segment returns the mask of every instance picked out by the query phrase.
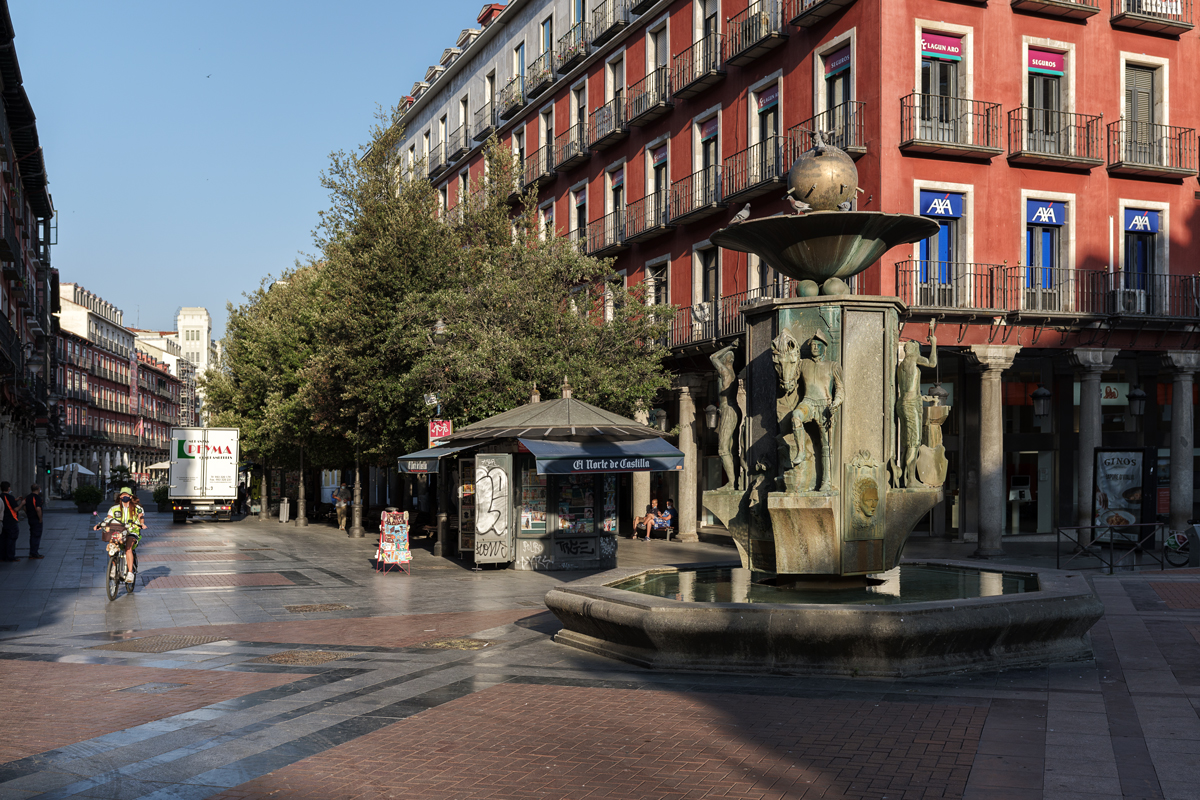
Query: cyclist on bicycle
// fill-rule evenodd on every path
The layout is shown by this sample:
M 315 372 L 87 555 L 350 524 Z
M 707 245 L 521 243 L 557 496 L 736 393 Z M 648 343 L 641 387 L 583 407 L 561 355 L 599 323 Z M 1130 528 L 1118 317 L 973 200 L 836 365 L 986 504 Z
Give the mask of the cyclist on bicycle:
M 131 584 L 134 580 L 134 551 L 140 542 L 141 534 L 146 528 L 143 509 L 135 493 L 129 487 L 122 487 L 118 493 L 118 503 L 110 508 L 104 520 L 92 528 L 96 530 L 112 522 L 122 523 L 125 527 L 124 547 L 127 570 L 125 580 Z

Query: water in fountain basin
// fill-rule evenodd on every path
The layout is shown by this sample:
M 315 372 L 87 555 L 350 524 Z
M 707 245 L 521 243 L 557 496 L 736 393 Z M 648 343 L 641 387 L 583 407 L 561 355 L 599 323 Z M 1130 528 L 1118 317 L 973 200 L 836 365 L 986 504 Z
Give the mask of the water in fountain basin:
M 609 585 L 614 588 L 670 599 L 714 603 L 765 603 L 841 605 L 888 605 L 951 600 L 1024 593 L 1038 590 L 1037 578 L 1034 574 L 980 570 L 941 565 L 905 564 L 871 577 L 870 585 L 831 588 L 799 584 L 777 586 L 751 580 L 751 571 L 743 569 L 718 568 L 653 574 L 644 573 L 632 579 Z

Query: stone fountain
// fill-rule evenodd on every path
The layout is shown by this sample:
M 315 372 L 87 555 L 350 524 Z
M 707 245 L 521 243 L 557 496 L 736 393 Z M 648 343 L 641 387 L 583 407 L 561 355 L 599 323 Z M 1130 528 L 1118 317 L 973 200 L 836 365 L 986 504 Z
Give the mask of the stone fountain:
M 1024 570 L 1020 575 L 953 562 L 919 565 L 899 562 L 912 527 L 942 500 L 947 463 L 940 430 L 950 411 L 938 391 L 922 394 L 922 370 L 937 367 L 937 341 L 933 324 L 924 343 L 899 341 L 903 304 L 898 298 L 852 295 L 846 282 L 896 245 L 919 241 L 935 232 L 937 224 L 920 216 L 851 210 L 857 189 L 857 171 L 851 158 L 817 138 L 817 145 L 797 160 L 789 174 L 787 198 L 794 212 L 751 220 L 747 207 L 710 239 L 723 248 L 756 254 L 779 273 L 797 282 L 798 297 L 763 299 L 742 306 L 747 331 L 742 342 L 711 355 L 719 383 L 718 449 L 727 485 L 703 494 L 703 503 L 731 532 L 742 563 L 728 574 L 663 568 L 612 571 L 554 588 L 545 600 L 564 625 L 557 642 L 651 667 L 893 676 L 1023 665 L 1091 657 L 1086 633 L 1103 611 L 1082 577 L 1045 570 Z M 743 420 L 735 400 L 739 378 L 745 382 L 748 405 Z

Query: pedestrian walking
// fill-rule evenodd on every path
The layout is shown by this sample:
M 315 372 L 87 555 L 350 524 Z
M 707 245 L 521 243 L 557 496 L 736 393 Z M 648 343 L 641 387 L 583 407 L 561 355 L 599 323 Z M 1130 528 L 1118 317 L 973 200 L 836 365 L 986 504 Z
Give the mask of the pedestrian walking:
M 237 513 L 242 514 L 248 514 L 249 512 L 247 506 L 248 493 L 244 481 L 238 485 L 236 502 L 237 504 Z
M 0 485 L 0 502 L 3 506 L 0 510 L 0 551 L 0 561 L 9 562 L 15 562 L 20 560 L 16 555 L 16 542 L 19 535 L 18 515 L 20 508 L 24 505 L 24 500 L 14 497 L 10 491 L 11 484 L 4 480 Z
M 343 481 L 333 495 L 335 500 L 337 517 L 339 530 L 346 530 L 346 526 L 348 510 L 350 499 L 350 491 L 345 482 Z
M 39 485 L 35 483 L 30 486 L 30 494 L 24 500 L 29 528 L 29 559 L 43 559 L 44 557 L 40 552 L 40 542 L 43 531 L 43 522 L 44 504 L 40 495 L 41 489 Z

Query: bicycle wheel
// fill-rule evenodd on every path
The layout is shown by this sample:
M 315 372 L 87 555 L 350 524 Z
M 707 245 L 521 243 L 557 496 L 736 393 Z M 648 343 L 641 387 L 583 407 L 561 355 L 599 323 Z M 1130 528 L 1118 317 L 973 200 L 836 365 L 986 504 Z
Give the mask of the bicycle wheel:
M 116 599 L 123 577 L 122 572 L 118 565 L 119 558 L 111 557 L 109 559 L 106 574 L 106 589 L 109 600 L 112 601 Z
M 1169 564 L 1177 567 L 1186 565 L 1189 561 L 1189 546 L 1187 541 L 1175 547 L 1168 545 L 1164 546 L 1164 556 Z
M 129 581 L 125 583 L 127 594 L 132 594 L 134 590 L 134 585 L 136 581 L 137 567 L 137 558 L 135 552 L 134 559 L 134 569 L 135 581 Z

